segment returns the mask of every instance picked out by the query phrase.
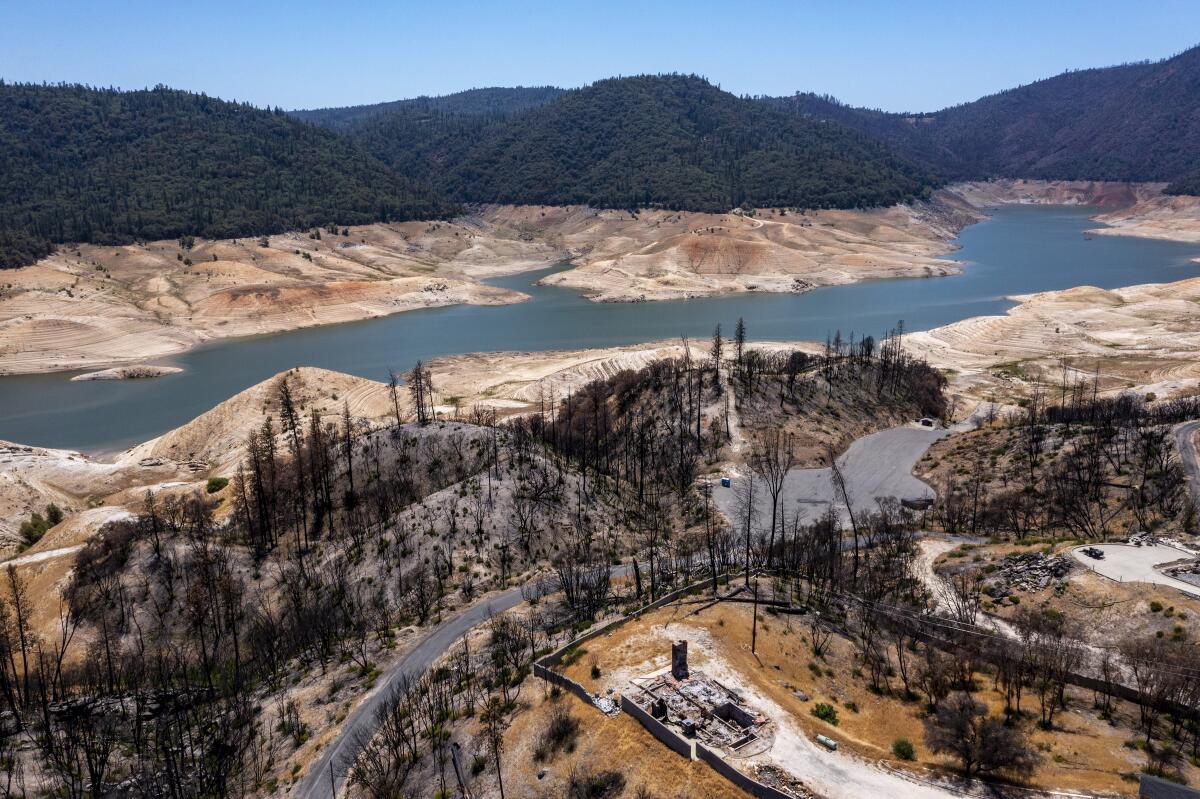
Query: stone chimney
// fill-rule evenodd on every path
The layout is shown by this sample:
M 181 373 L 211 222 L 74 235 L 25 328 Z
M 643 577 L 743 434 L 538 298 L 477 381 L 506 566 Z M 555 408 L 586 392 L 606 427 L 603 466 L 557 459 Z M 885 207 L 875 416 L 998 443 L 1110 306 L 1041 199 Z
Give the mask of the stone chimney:
M 671 661 L 671 671 L 672 677 L 678 680 L 683 680 L 688 679 L 689 673 L 687 657 L 687 640 L 681 640 L 672 644 Z

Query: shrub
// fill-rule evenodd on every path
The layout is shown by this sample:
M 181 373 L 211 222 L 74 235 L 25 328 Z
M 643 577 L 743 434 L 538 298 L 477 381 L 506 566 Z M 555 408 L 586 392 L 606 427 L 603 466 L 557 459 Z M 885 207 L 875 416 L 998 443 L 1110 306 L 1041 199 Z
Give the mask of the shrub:
M 1152 613 L 1158 613 L 1163 610 L 1163 606 L 1161 602 L 1156 600 L 1149 603 L 1149 608 Z
M 987 706 L 965 693 L 954 695 L 939 703 L 935 711 L 923 720 L 926 746 L 935 754 L 948 754 L 958 759 L 965 775 L 969 779 L 979 774 L 1002 771 L 1021 776 L 1029 775 L 1041 761 L 1041 755 L 1032 749 L 1024 731 L 1018 727 L 1006 725 L 1003 720 L 989 715 Z
M 206 484 L 206 491 L 210 494 L 216 493 L 222 490 L 227 486 L 229 482 L 228 478 L 222 477 L 210 477 Z
M 23 521 L 19 527 L 19 533 L 26 545 L 31 545 L 39 541 L 50 528 L 60 523 L 64 517 L 62 510 L 55 504 L 51 503 L 46 508 L 45 516 L 37 512 L 32 513 L 29 520 Z
M 534 758 L 539 762 L 550 758 L 559 751 L 572 752 L 581 726 L 580 721 L 565 706 L 559 705 L 553 709 L 548 725 L 541 736 L 534 753 Z
M 618 796 L 624 789 L 626 781 L 624 775 L 616 771 L 591 772 L 585 771 L 573 771 L 570 776 L 567 794 L 568 799 L 607 799 Z
M 892 746 L 892 751 L 895 756 L 902 760 L 911 761 L 915 759 L 915 749 L 912 743 L 908 740 L 904 738 L 900 738 L 895 740 Z
M 828 703 L 816 703 L 810 710 L 810 714 L 834 726 L 838 726 L 838 711 Z

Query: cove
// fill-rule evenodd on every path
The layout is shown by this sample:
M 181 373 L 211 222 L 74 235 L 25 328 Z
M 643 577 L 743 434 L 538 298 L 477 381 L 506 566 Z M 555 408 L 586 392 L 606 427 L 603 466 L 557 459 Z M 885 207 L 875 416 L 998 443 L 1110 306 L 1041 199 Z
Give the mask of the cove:
M 534 351 L 624 345 L 679 337 L 708 338 L 718 322 L 729 336 L 739 316 L 745 319 L 750 338 L 769 340 L 822 340 L 834 332 L 881 335 L 902 320 L 907 330 L 923 330 L 974 316 L 1000 314 L 1013 305 L 1005 296 L 1089 285 L 1107 288 L 1184 279 L 1200 273 L 1196 245 L 1131 237 L 1083 235 L 1085 230 L 1103 226 L 1088 217 L 1098 209 L 1081 206 L 1010 205 L 993 209 L 991 218 L 963 230 L 952 258 L 966 262 L 963 274 L 948 277 L 884 280 L 818 289 L 804 294 L 752 294 L 647 303 L 592 303 L 570 290 L 534 285 L 544 275 L 570 267 L 565 265 L 488 281 L 530 294 L 527 302 L 504 306 L 457 306 L 407 312 L 386 318 L 242 339 L 226 339 L 184 353 L 170 361 L 184 369 L 182 373 L 147 380 L 70 382 L 71 372 L 0 378 L 0 439 L 31 445 L 77 449 L 87 452 L 113 452 L 151 438 L 188 421 L 241 390 L 294 366 L 316 366 L 386 381 L 388 370 L 405 371 L 418 359 L 480 351 Z

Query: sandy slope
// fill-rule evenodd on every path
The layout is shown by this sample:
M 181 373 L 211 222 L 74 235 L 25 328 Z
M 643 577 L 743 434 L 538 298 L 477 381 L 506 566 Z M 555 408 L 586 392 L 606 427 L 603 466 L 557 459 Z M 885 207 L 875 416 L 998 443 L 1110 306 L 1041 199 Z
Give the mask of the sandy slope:
M 413 309 L 461 303 L 488 304 L 519 302 L 525 295 L 481 284 L 476 277 L 545 266 L 559 259 L 559 252 L 543 242 L 526 241 L 506 230 L 489 230 L 466 221 L 377 225 L 354 229 L 346 236 L 323 233 L 321 240 L 299 232 L 259 239 L 200 241 L 188 251 L 172 240 L 130 246 L 65 248 L 33 266 L 6 271 L 0 284 L 0 374 L 38 372 L 119 364 L 167 356 L 213 338 L 259 334 L 386 315 Z
M 609 377 L 625 369 L 639 369 L 656 360 L 683 356 L 682 342 L 672 341 L 606 348 L 526 353 L 475 353 L 437 359 L 430 364 L 440 402 L 446 403 L 448 397 L 456 397 L 460 408 L 480 405 L 492 407 L 502 412 L 536 410 L 543 405 L 548 411 L 570 392 L 593 380 Z M 693 359 L 704 357 L 705 344 L 692 342 L 690 346 Z
M 951 249 L 949 242 L 960 228 L 980 217 L 950 196 L 938 202 L 865 211 L 788 212 L 778 209 L 758 210 L 752 217 L 740 214 L 704 214 L 646 210 L 638 213 L 574 208 L 509 209 L 506 213 L 553 232 L 575 255 L 577 268 L 548 277 L 543 282 L 573 288 L 598 301 L 661 300 L 746 291 L 790 292 L 875 278 L 945 275 L 959 271 L 956 263 L 938 259 Z
M 933 363 L 960 371 L 960 377 L 992 373 L 1016 362 L 1021 365 L 1019 371 L 1028 372 L 1038 367 L 1057 373 L 1057 358 L 1067 357 L 1076 368 L 1089 372 L 1097 369 L 1112 389 L 1138 386 L 1161 395 L 1200 385 L 1200 277 L 1167 284 L 1149 284 L 1110 290 L 1086 287 L 1014 297 L 1022 302 L 1002 316 L 976 317 L 906 337 L 906 347 Z
M 1130 208 L 1141 202 L 1160 196 L 1165 184 L 1157 183 L 1136 184 L 1117 182 L 1091 181 L 1052 181 L 1012 179 L 995 180 L 955 184 L 946 189 L 973 207 L 984 209 L 993 206 L 1009 204 L 1036 204 L 1091 205 L 1112 209 Z
M 305 426 L 314 411 L 330 422 L 340 415 L 345 405 L 353 418 L 370 422 L 392 414 L 390 394 L 385 385 L 372 380 L 312 367 L 303 367 L 290 370 L 246 389 L 183 425 L 126 451 L 117 457 L 117 463 L 130 464 L 159 459 L 197 461 L 207 465 L 207 472 L 224 476 L 231 475 L 240 459 L 243 445 L 250 432 L 260 429 L 269 416 L 276 434 L 280 433 L 279 384 L 282 379 L 288 382 L 295 405 Z M 407 410 L 407 396 L 402 394 L 403 409 Z
M 1191 242 L 1200 242 L 1200 197 L 1188 196 L 1164 196 L 1143 199 L 1133 205 L 1104 213 L 1096 218 L 1112 227 L 1098 229 L 1092 232 L 1105 235 L 1128 235 Z

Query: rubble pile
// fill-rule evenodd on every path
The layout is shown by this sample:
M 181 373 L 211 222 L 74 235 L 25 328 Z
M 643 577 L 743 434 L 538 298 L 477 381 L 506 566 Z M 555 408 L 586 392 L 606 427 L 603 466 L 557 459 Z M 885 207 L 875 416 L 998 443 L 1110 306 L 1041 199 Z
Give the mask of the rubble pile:
M 764 785 L 802 799 L 817 799 L 817 795 L 809 791 L 803 783 L 793 777 L 785 771 L 775 766 L 768 764 L 756 764 L 747 771 L 755 780 Z
M 1053 583 L 1060 582 L 1073 569 L 1074 561 L 1066 555 L 1057 555 L 1049 556 L 1040 552 L 1029 552 L 1008 555 L 997 565 L 997 569 L 985 579 L 986 589 L 992 597 L 1001 597 L 1010 595 L 1017 591 L 1041 591 Z
M 1195 560 L 1185 563 L 1179 564 L 1163 569 L 1164 573 L 1170 576 L 1193 585 L 1200 586 L 1200 560 Z
M 594 706 L 606 715 L 611 717 L 619 714 L 620 708 L 617 702 L 611 697 L 598 694 L 591 694 L 591 701 Z
M 632 690 L 626 695 L 654 717 L 688 737 L 725 752 L 726 756 L 747 756 L 765 750 L 773 738 L 774 730 L 770 719 L 744 705 L 740 695 L 715 680 L 694 669 L 686 679 L 678 679 L 668 672 L 634 680 Z

